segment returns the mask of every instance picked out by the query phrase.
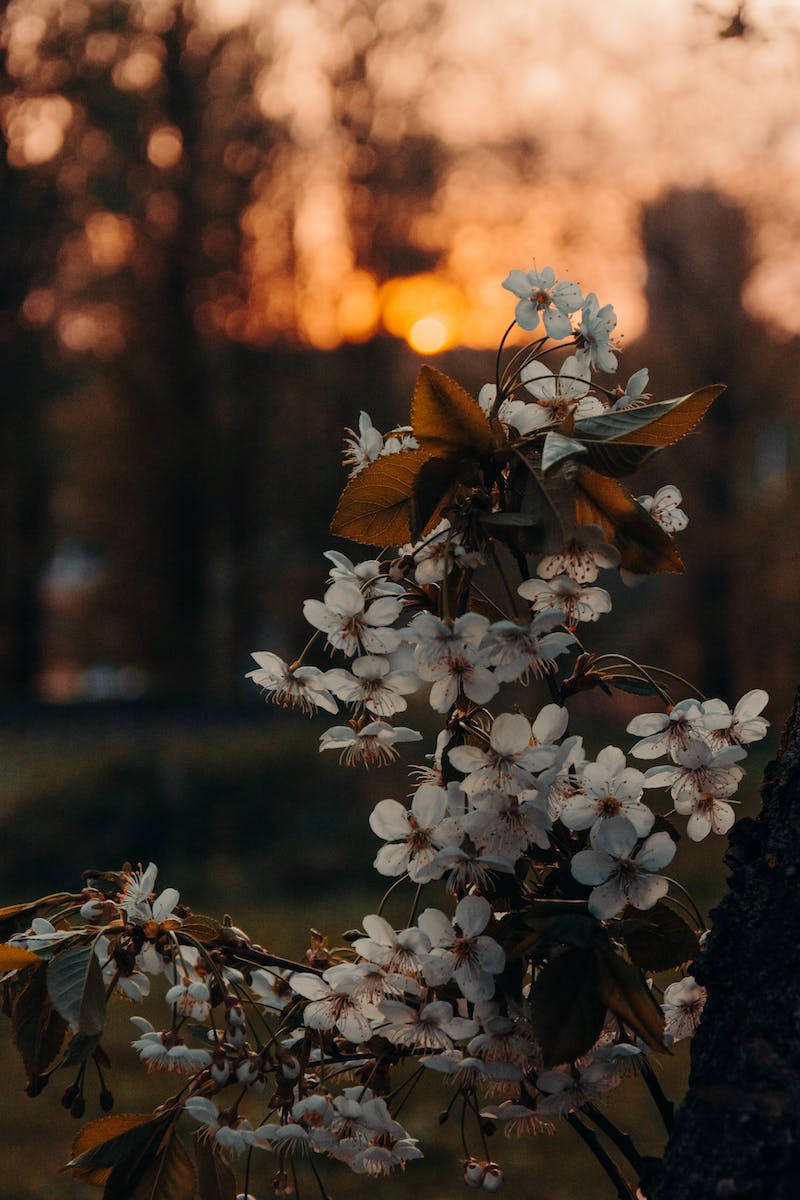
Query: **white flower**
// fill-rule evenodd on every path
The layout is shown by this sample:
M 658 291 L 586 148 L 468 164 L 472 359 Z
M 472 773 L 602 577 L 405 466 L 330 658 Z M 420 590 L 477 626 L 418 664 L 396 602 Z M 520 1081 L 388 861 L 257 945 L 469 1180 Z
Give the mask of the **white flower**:
M 430 986 L 439 986 L 454 977 L 465 999 L 475 1002 L 492 998 L 495 986 L 493 977 L 505 968 L 505 952 L 493 938 L 481 934 L 491 918 L 491 907 L 483 897 L 466 896 L 457 905 L 452 924 L 440 910 L 426 909 L 418 919 L 418 925 L 428 936 L 433 948 L 424 967 L 425 978 Z
M 185 977 L 182 982 L 176 984 L 168 990 L 165 996 L 166 1003 L 175 1007 L 178 1014 L 199 1021 L 205 1021 L 210 1011 L 210 992 L 208 986 L 200 980 L 193 981 Z
M 557 612 L 549 612 L 536 617 L 528 624 L 520 625 L 512 621 L 499 621 L 490 626 L 480 647 L 479 661 L 483 665 L 493 668 L 496 679 L 502 682 L 519 680 L 526 684 L 530 673 L 537 679 L 543 678 L 554 669 L 556 658 L 569 651 L 575 640 L 571 634 L 550 632 L 563 620 L 564 614 Z
M 242 1154 L 250 1144 L 251 1124 L 246 1118 L 231 1117 L 226 1113 L 221 1114 L 212 1100 L 202 1096 L 190 1096 L 184 1103 L 185 1111 L 203 1126 L 205 1130 L 222 1149 L 237 1155 Z
M 508 1100 L 497 1106 L 486 1106 L 482 1108 L 480 1114 L 482 1118 L 487 1118 L 496 1122 L 507 1123 L 504 1136 L 508 1137 L 514 1134 L 521 1136 L 534 1134 L 546 1131 L 553 1132 L 553 1125 L 539 1116 L 533 1108 Z
M 406 709 L 407 703 L 404 697 L 416 691 L 421 686 L 418 676 L 409 672 L 393 670 L 389 657 L 367 655 L 352 660 L 352 672 L 336 668 L 325 673 L 324 680 L 328 689 L 341 700 L 349 704 L 360 704 L 376 716 L 389 717 Z
M 539 360 L 535 360 L 525 366 L 520 373 L 520 379 L 526 389 L 535 398 L 535 403 L 528 403 L 509 414 L 509 421 L 523 436 L 551 424 L 560 424 L 570 413 L 578 420 L 600 415 L 606 411 L 600 399 L 588 394 L 590 387 L 590 371 L 588 365 L 580 363 L 575 356 L 569 356 L 563 363 L 557 376 Z
M 620 553 L 616 547 L 605 542 L 605 536 L 602 529 L 596 525 L 584 525 L 576 528 L 570 541 L 560 552 L 544 557 L 537 566 L 537 575 L 543 579 L 551 579 L 556 576 L 566 575 L 580 584 L 592 583 L 597 579 L 599 567 L 609 569 L 618 566 L 620 561 Z
M 422 740 L 422 734 L 407 727 L 394 727 L 383 721 L 374 721 L 357 730 L 350 726 L 339 726 L 328 729 L 320 738 L 320 750 L 340 750 L 340 761 L 348 765 L 363 764 L 368 765 L 384 765 L 398 758 L 396 743 L 416 741 Z
M 745 750 L 738 746 L 728 746 L 715 753 L 706 743 L 699 742 L 674 752 L 675 764 L 650 768 L 645 774 L 645 787 L 670 787 L 676 811 L 682 815 L 691 814 L 686 828 L 690 840 L 701 841 L 711 832 L 722 835 L 728 832 L 735 820 L 733 809 L 726 801 L 736 790 L 743 775 L 742 769 L 733 764 L 747 756 Z
M 291 990 L 288 980 L 289 972 L 285 970 L 259 968 L 251 971 L 251 989 L 258 1002 L 268 1008 L 279 1011 L 286 1007 L 291 999 Z
M 502 286 L 520 298 L 515 310 L 516 323 L 524 330 L 529 331 L 536 329 L 541 314 L 548 336 L 557 339 L 568 337 L 572 331 L 569 314 L 581 307 L 582 295 L 578 285 L 567 281 L 556 283 L 554 270 L 549 266 L 540 271 L 532 270 L 527 272 L 517 269 L 510 271 Z
M 477 704 L 485 704 L 494 697 L 499 689 L 499 684 L 492 672 L 479 664 L 477 651 L 468 647 L 460 650 L 454 650 L 434 666 L 419 665 L 419 673 L 422 678 L 433 683 L 429 697 L 430 705 L 436 712 L 445 713 L 456 703 L 461 695 Z
M 304 600 L 303 610 L 305 618 L 312 626 L 326 633 L 329 645 L 352 657 L 362 650 L 370 654 L 386 654 L 398 648 L 401 635 L 389 627 L 400 616 L 401 604 L 397 597 L 385 596 L 374 600 L 365 611 L 363 594 L 356 585 L 338 580 L 327 589 L 323 602 L 313 599 Z
M 345 1039 L 355 1044 L 369 1040 L 371 1033 L 370 1022 L 364 1012 L 364 1006 L 360 999 L 354 995 L 361 981 L 358 971 L 351 967 L 347 974 L 339 972 L 334 976 L 335 984 L 328 981 L 329 971 L 324 972 L 322 977 L 306 973 L 294 973 L 289 980 L 292 990 L 312 1001 L 305 1008 L 303 1014 L 304 1025 L 312 1029 L 325 1031 L 337 1028 Z
M 503 1084 L 518 1084 L 522 1077 L 522 1071 L 519 1064 L 497 1060 L 487 1061 L 472 1055 L 465 1055 L 461 1049 L 443 1050 L 438 1054 L 423 1057 L 420 1061 L 423 1066 L 440 1074 L 452 1077 L 450 1081 L 456 1088 L 474 1089 L 477 1083 L 488 1081 Z
M 647 836 L 654 823 L 654 813 L 640 801 L 645 781 L 644 773 L 627 767 L 624 753 L 616 747 L 607 747 L 598 754 L 596 763 L 587 763 L 582 772 L 579 791 L 566 800 L 560 813 L 561 822 L 569 829 L 580 830 L 588 828 L 597 822 L 607 820 L 619 815 L 626 816 L 633 826 L 638 837 Z
M 707 996 L 706 989 L 697 984 L 693 976 L 688 976 L 677 982 L 670 984 L 664 992 L 664 1001 L 662 1005 L 665 1019 L 664 1041 L 668 1046 L 687 1037 L 692 1037 L 700 1021 Z
M 338 706 L 329 691 L 324 689 L 324 673 L 318 668 L 311 666 L 293 668 L 272 652 L 253 652 L 251 656 L 258 665 L 258 669 L 247 673 L 246 677 L 265 690 L 266 697 L 285 707 L 298 708 L 301 712 L 311 715 L 318 707 L 335 714 L 338 710 Z
M 716 698 L 702 703 L 703 724 L 708 734 L 709 743 L 715 748 L 733 744 L 743 746 L 762 739 L 766 734 L 770 723 L 760 714 L 770 698 L 764 690 L 756 689 L 745 694 L 736 705 L 733 711 L 722 701 Z
M 455 747 L 447 752 L 452 767 L 468 776 L 461 785 L 470 797 L 483 792 L 508 791 L 516 794 L 533 786 L 533 772 L 547 768 L 555 761 L 556 753 L 552 746 L 532 745 L 533 730 L 527 719 L 520 714 L 505 713 L 497 716 L 493 722 L 488 750 L 470 746 Z
M 378 853 L 374 863 L 376 870 L 383 875 L 398 876 L 407 871 L 414 882 L 425 882 L 441 876 L 444 869 L 433 864 L 436 851 L 446 846 L 458 846 L 464 838 L 456 818 L 447 815 L 448 797 L 446 790 L 433 785 L 423 784 L 415 793 L 410 810 L 406 810 L 398 801 L 387 799 L 378 803 L 370 816 L 370 826 L 375 834 L 388 842 Z
M 357 433 L 351 429 L 344 431 L 351 436 L 345 438 L 345 452 L 343 456 L 344 465 L 352 467 L 351 476 L 356 475 L 379 456 L 384 444 L 383 436 L 375 429 L 369 416 L 366 412 L 362 411 L 359 418 L 359 428 Z
M 481 614 L 469 612 L 460 616 L 451 624 L 430 613 L 420 613 L 412 622 L 407 631 L 409 640 L 415 642 L 415 655 L 418 666 L 426 668 L 436 668 L 445 662 L 449 657 L 476 650 L 480 647 L 489 627 L 489 620 Z
M 13 935 L 9 940 L 10 944 L 20 945 L 29 950 L 35 952 L 48 949 L 60 941 L 75 935 L 72 928 L 61 930 L 57 930 L 50 921 L 41 917 L 34 917 L 29 930 Z M 107 946 L 109 940 L 105 939 Z
M 631 754 L 636 758 L 650 760 L 685 749 L 704 740 L 705 723 L 699 701 L 688 699 L 675 704 L 667 713 L 648 713 L 637 716 L 627 725 L 627 732 L 641 738 L 631 749 Z
M 145 924 L 151 921 L 159 923 L 170 921 L 180 924 L 180 920 L 172 911 L 179 900 L 179 892 L 173 888 L 167 888 L 151 902 L 150 898 L 153 892 L 157 873 L 157 866 L 151 862 L 146 869 L 133 872 L 125 876 L 125 883 L 120 906 L 127 914 L 132 923 Z
M 421 971 L 425 955 L 430 951 L 430 941 L 420 929 L 413 927 L 396 932 L 383 917 L 373 914 L 364 917 L 362 925 L 369 936 L 355 940 L 352 947 L 360 956 L 383 967 L 387 972 L 411 976 L 415 976 Z
M 649 376 L 648 368 L 641 368 L 630 377 L 622 394 L 618 394 L 615 402 L 612 406 L 612 411 L 618 411 L 641 403 L 651 398 L 644 390 L 648 386 Z
M 523 791 L 518 797 L 502 792 L 481 795 L 476 801 L 477 808 L 461 818 L 462 827 L 481 851 L 515 862 L 532 843 L 545 850 L 550 844 L 548 835 L 552 822 L 548 815 L 546 801 L 543 802 L 535 790 Z
M 484 853 L 475 848 L 468 850 L 445 846 L 436 856 L 435 865 L 449 872 L 446 882 L 446 888 L 448 892 L 461 895 L 472 889 L 478 892 L 491 892 L 494 888 L 490 877 L 494 873 L 514 874 L 514 864 L 510 859 Z
M 675 854 L 675 844 L 666 832 L 650 835 L 636 854 L 632 853 L 638 836 L 634 825 L 624 816 L 615 816 L 594 825 L 590 835 L 591 848 L 577 853 L 571 861 L 572 876 L 580 883 L 593 888 L 589 900 L 589 911 L 599 919 L 605 920 L 622 911 L 628 902 L 638 909 L 648 909 L 666 894 L 669 882 L 662 876 L 652 873 L 667 865 Z
M 194 1074 L 211 1064 L 211 1053 L 203 1049 L 190 1049 L 178 1035 L 172 1032 L 157 1032 L 150 1022 L 140 1017 L 131 1017 L 131 1021 L 140 1031 L 141 1036 L 132 1043 L 132 1047 L 137 1050 L 142 1062 L 146 1064 L 149 1070 L 162 1069 L 183 1074 Z
M 480 565 L 482 558 L 477 554 L 467 551 L 463 545 L 461 537 L 452 532 L 449 520 L 444 518 L 424 539 L 414 545 L 409 544 L 401 548 L 400 554 L 414 559 L 414 579 L 421 586 L 439 582 L 457 565 L 471 566 Z
M 467 1039 L 475 1034 L 478 1028 L 477 1022 L 454 1015 L 451 1004 L 444 1001 L 434 1001 L 418 1009 L 400 1002 L 387 1000 L 379 1004 L 380 1011 L 386 1019 L 386 1024 L 378 1027 L 375 1031 L 396 1045 L 427 1049 L 452 1049 L 454 1041 Z
M 675 485 L 664 485 L 652 497 L 648 495 L 638 497 L 638 502 L 667 533 L 680 532 L 688 526 L 688 519 L 685 513 L 680 507 L 682 500 L 682 494 Z
M 419 448 L 419 444 L 413 433 L 412 426 L 397 426 L 386 435 L 380 456 L 387 456 Z
M 343 581 L 353 584 L 359 588 L 367 599 L 382 596 L 403 594 L 404 590 L 401 584 L 391 581 L 386 574 L 382 574 L 382 564 L 378 559 L 368 560 L 355 564 L 346 556 L 337 551 L 325 551 L 324 555 L 333 565 L 329 573 L 329 582 Z
M 580 621 L 596 621 L 602 613 L 611 611 L 611 599 L 609 593 L 602 588 L 590 586 L 584 587 L 565 574 L 550 580 L 531 579 L 520 584 L 516 591 L 531 603 L 535 612 L 554 610 L 565 613 L 567 625 L 573 627 Z
M 611 336 L 618 320 L 611 304 L 600 307 L 595 293 L 590 293 L 583 302 L 581 323 L 578 330 L 582 345 L 577 355 L 579 362 L 587 363 L 595 368 L 609 373 L 615 371 L 617 366 L 616 356 L 611 349 Z

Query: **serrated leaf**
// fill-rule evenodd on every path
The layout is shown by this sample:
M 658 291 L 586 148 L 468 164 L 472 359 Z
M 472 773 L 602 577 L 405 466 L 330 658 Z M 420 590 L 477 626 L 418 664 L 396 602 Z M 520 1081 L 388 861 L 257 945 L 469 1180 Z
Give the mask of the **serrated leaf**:
M 429 451 L 413 450 L 378 458 L 349 480 L 342 494 L 331 524 L 331 533 L 364 544 L 386 547 L 400 545 L 411 540 L 411 503 L 415 481 L 419 472 L 431 456 Z
M 425 530 L 434 526 L 438 521 L 443 506 L 450 501 L 455 486 L 459 481 L 463 466 L 468 466 L 455 456 L 451 455 L 445 457 L 433 456 L 423 463 L 414 480 L 412 488 L 409 523 L 411 538 L 415 542 L 422 537 Z
M 587 454 L 587 447 L 581 442 L 573 438 L 566 437 L 559 433 L 552 431 L 546 435 L 542 451 L 542 471 L 547 472 L 559 462 L 566 458 Z
M 127 1166 L 123 1163 L 113 1169 L 106 1184 L 103 1200 L 194 1200 L 197 1180 L 193 1161 L 178 1136 L 173 1126 L 168 1132 L 154 1158 L 149 1163 L 144 1155 L 140 1163 Z
M 485 455 L 491 449 L 492 435 L 490 423 L 475 399 L 453 379 L 428 364 L 421 366 L 415 386 L 412 403 L 411 420 L 414 435 L 425 448 L 440 455 L 454 451 L 471 452 L 477 457 Z
M 602 528 L 608 541 L 616 544 L 621 556 L 621 566 L 638 574 L 661 572 L 683 573 L 684 568 L 682 560 L 674 542 L 648 513 L 621 484 L 584 466 L 578 466 L 575 490 L 575 518 L 578 525 L 596 524 Z
M 661 900 L 653 908 L 622 921 L 619 927 L 631 959 L 635 964 L 645 970 L 660 971 L 672 969 L 694 958 L 699 948 L 698 937 L 680 915 Z
M 592 950 L 573 948 L 546 964 L 533 985 L 531 996 L 531 1014 L 534 1031 L 541 1045 L 544 1067 L 550 1067 L 574 1060 L 589 1050 L 595 1043 L 602 1029 L 606 1013 L 606 1005 L 598 993 L 596 959 Z
M 216 941 L 219 937 L 222 926 L 215 918 L 202 914 L 191 913 L 181 924 L 180 932 L 201 943 Z
M 77 1170 L 112 1168 L 151 1147 L 158 1145 L 163 1137 L 171 1118 L 153 1117 L 153 1113 L 143 1114 L 115 1114 L 95 1120 L 84 1126 L 73 1143 L 71 1160 L 64 1169 L 73 1172 Z
M 104 1027 L 106 1008 L 105 993 L 101 969 L 91 943 L 67 947 L 55 954 L 47 966 L 47 986 L 54 1007 L 67 1022 L 77 1026 L 80 1034 L 90 1037 L 101 1033 Z
M 19 992 L 14 1002 L 11 1015 L 13 1040 L 23 1060 L 29 1082 L 33 1082 L 57 1057 L 62 1047 L 67 1030 L 67 1023 L 54 1009 L 47 990 L 46 965 L 41 961 L 39 966 Z
M 224 1160 L 212 1141 L 199 1133 L 193 1137 L 198 1178 L 198 1200 L 235 1200 L 237 1193 L 236 1178 L 230 1166 Z
M 532 527 L 540 523 L 534 515 L 521 512 L 495 512 L 479 514 L 481 524 L 491 527 Z
M 0 972 L 11 971 L 41 963 L 41 958 L 33 952 L 22 946 L 3 944 L 0 947 Z
M 702 419 L 713 400 L 725 390 L 724 385 L 709 385 L 685 396 L 624 409 L 576 422 L 575 431 L 577 436 L 584 440 L 613 441 L 618 444 L 632 444 L 657 448 L 673 445 L 693 430 Z
M 622 477 L 631 474 L 659 452 L 659 448 L 626 444 L 618 442 L 586 442 L 585 447 L 586 452 L 585 459 L 586 465 L 604 475 L 615 477 Z
M 666 1054 L 672 1053 L 663 1044 L 664 1020 L 663 1013 L 644 980 L 640 969 L 628 962 L 608 945 L 601 945 L 595 951 L 597 967 L 596 978 L 597 993 L 604 1005 L 647 1044 L 655 1052 Z

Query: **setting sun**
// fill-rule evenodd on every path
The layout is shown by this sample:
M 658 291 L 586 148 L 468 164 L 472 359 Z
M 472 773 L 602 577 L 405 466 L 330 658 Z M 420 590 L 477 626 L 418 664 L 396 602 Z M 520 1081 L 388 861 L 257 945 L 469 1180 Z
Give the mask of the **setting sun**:
M 443 321 L 434 316 L 426 316 L 416 321 L 409 331 L 407 340 L 412 349 L 422 354 L 434 354 L 446 347 L 448 343 L 448 331 Z

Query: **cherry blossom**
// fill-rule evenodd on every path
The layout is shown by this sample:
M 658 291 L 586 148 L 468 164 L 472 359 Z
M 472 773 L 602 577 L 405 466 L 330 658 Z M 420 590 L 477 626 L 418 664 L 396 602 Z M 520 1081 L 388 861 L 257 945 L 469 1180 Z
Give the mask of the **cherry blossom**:
M 378 1006 L 387 1023 L 377 1027 L 377 1032 L 394 1044 L 427 1050 L 452 1048 L 454 1041 L 465 1040 L 477 1031 L 477 1022 L 454 1015 L 451 1003 L 441 1001 L 430 1002 L 418 1009 L 396 1001 L 385 1000 Z
M 337 1028 L 345 1039 L 355 1044 L 368 1040 L 371 1035 L 371 1026 L 362 1001 L 354 995 L 360 982 L 359 974 L 355 968 L 350 968 L 348 975 L 334 976 L 335 985 L 328 981 L 328 970 L 321 976 L 304 973 L 293 973 L 289 980 L 292 990 L 311 1001 L 303 1011 L 303 1023 L 310 1028 L 324 1031 Z
M 648 713 L 637 716 L 627 725 L 627 732 L 641 738 L 631 749 L 631 754 L 636 758 L 649 760 L 687 748 L 704 740 L 706 727 L 700 702 L 688 699 L 675 704 L 667 713 Z
M 373 426 L 370 416 L 363 410 L 359 417 L 358 433 L 349 428 L 345 431 L 349 436 L 345 438 L 345 452 L 343 456 L 343 465 L 352 467 L 351 476 L 355 476 L 379 456 L 383 448 L 384 442 L 383 435 Z
M 617 398 L 611 407 L 613 412 L 638 405 L 650 399 L 650 395 L 644 391 L 649 381 L 649 372 L 647 368 L 641 368 L 631 375 L 627 382 L 624 391 L 617 389 Z
M 398 648 L 401 636 L 390 627 L 400 614 L 400 601 L 397 597 L 383 596 L 371 602 L 365 611 L 363 594 L 355 584 L 338 580 L 327 589 L 323 602 L 313 599 L 304 601 L 303 610 L 306 620 L 314 627 L 327 634 L 328 644 L 353 658 L 360 650 L 372 654 L 386 654 Z
M 433 666 L 419 664 L 419 675 L 425 680 L 433 683 L 429 696 L 430 705 L 435 711 L 443 713 L 449 711 L 461 696 L 478 704 L 485 704 L 494 697 L 499 689 L 499 683 L 492 672 L 479 664 L 477 651 L 469 647 L 451 651 Z
M 665 989 L 662 1007 L 664 1012 L 665 1021 L 664 1040 L 668 1046 L 687 1037 L 692 1037 L 699 1024 L 706 1001 L 707 993 L 705 988 L 697 984 L 693 976 L 687 976 L 677 982 L 672 983 Z
M 576 641 L 571 634 L 551 631 L 564 620 L 564 614 L 557 612 L 548 612 L 534 618 L 529 624 L 521 625 L 513 621 L 498 621 L 489 627 L 480 646 L 480 663 L 493 669 L 496 681 L 507 682 L 518 680 L 526 684 L 530 675 L 537 679 L 542 678 L 553 671 L 556 659 L 569 651 Z
M 458 903 L 452 923 L 440 910 L 427 908 L 418 919 L 418 925 L 430 938 L 432 949 L 423 968 L 426 981 L 434 987 L 454 978 L 465 998 L 471 1001 L 487 1000 L 493 995 L 495 986 L 493 976 L 501 972 L 505 965 L 505 953 L 495 940 L 482 934 L 491 916 L 490 904 L 482 897 L 468 895 Z
M 383 571 L 381 562 L 376 559 L 366 560 L 356 564 L 346 556 L 337 551 L 324 551 L 324 557 L 333 564 L 329 574 L 329 582 L 344 581 L 359 587 L 366 600 L 381 596 L 402 595 L 404 591 L 402 585 L 391 580 Z
M 423 740 L 421 733 L 406 727 L 396 727 L 382 721 L 373 721 L 357 729 L 351 726 L 337 726 L 329 729 L 320 736 L 320 750 L 340 750 L 340 762 L 350 765 L 361 763 L 368 766 L 383 765 L 397 759 L 399 753 L 396 748 L 397 743 Z
M 383 917 L 371 913 L 363 918 L 362 925 L 368 936 L 356 940 L 353 944 L 354 950 L 363 958 L 380 965 L 388 972 L 414 976 L 421 972 L 425 956 L 430 950 L 430 941 L 420 929 L 413 927 L 397 932 L 392 927 Z
M 576 356 L 579 362 L 608 373 L 615 372 L 617 365 L 617 359 L 611 348 L 611 336 L 618 320 L 611 304 L 600 307 L 595 293 L 590 293 L 583 301 L 580 327 L 578 331 L 581 344 Z
M 601 528 L 595 525 L 585 525 L 577 528 L 566 547 L 558 553 L 549 555 L 540 560 L 536 570 L 541 579 L 551 579 L 556 576 L 566 575 L 580 584 L 592 583 L 597 579 L 599 568 L 613 568 L 619 565 L 620 554 L 616 547 L 606 543 L 604 534 Z
M 536 329 L 541 315 L 548 336 L 555 339 L 569 337 L 572 331 L 569 315 L 581 307 L 582 297 L 579 286 L 566 280 L 556 284 L 555 272 L 549 266 L 540 271 L 532 270 L 527 272 L 517 269 L 511 271 L 501 285 L 520 299 L 515 309 L 515 320 L 523 330 L 532 331 Z
M 520 380 L 528 392 L 534 397 L 535 403 L 528 403 L 510 415 L 509 420 L 523 437 L 551 424 L 559 424 L 572 414 L 576 421 L 600 415 L 606 411 L 601 400 L 588 394 L 590 389 L 590 369 L 573 355 L 563 361 L 558 377 L 538 359 L 526 365 L 520 373 Z
M 258 665 L 258 669 L 247 673 L 247 677 L 264 689 L 266 697 L 285 707 L 296 708 L 307 714 L 312 714 L 316 709 L 321 708 L 334 714 L 338 712 L 338 707 L 332 695 L 324 686 L 324 672 L 317 667 L 309 666 L 291 667 L 276 655 L 270 652 L 253 652 L 251 656 Z
M 581 830 L 621 814 L 630 821 L 639 837 L 647 835 L 653 827 L 654 813 L 640 801 L 646 779 L 643 773 L 627 766 L 624 753 L 616 747 L 607 747 L 598 754 L 596 762 L 584 765 L 580 780 L 580 789 L 566 800 L 559 814 L 562 822 L 568 829 Z
M 717 698 L 703 702 L 702 706 L 703 722 L 710 743 L 714 749 L 727 745 L 748 745 L 765 737 L 770 724 L 761 714 L 768 701 L 768 694 L 759 688 L 745 694 L 738 702 L 732 712 L 727 704 Z
M 531 579 L 523 582 L 517 589 L 519 595 L 531 602 L 534 612 L 544 612 L 550 610 L 564 612 L 568 626 L 573 627 L 580 622 L 590 622 L 598 620 L 600 615 L 611 611 L 611 599 L 609 593 L 600 587 L 590 586 L 583 586 L 565 574 L 549 580 Z
M 370 817 L 370 827 L 377 836 L 385 839 L 387 843 L 378 853 L 374 865 L 381 875 L 396 876 L 406 871 L 415 882 L 423 882 L 440 876 L 445 869 L 435 863 L 436 851 L 444 847 L 458 846 L 464 837 L 455 817 L 447 815 L 448 795 L 444 789 L 424 783 L 415 793 L 410 810 L 406 810 L 399 802 L 391 799 L 382 800 L 374 809 Z
M 329 691 L 347 704 L 359 704 L 378 717 L 389 717 L 407 709 L 407 703 L 404 697 L 416 691 L 420 685 L 419 677 L 412 673 L 400 670 L 393 670 L 390 658 L 376 655 L 367 655 L 352 660 L 351 671 L 338 668 L 325 672 L 324 681 Z
M 674 485 L 664 485 L 652 496 L 647 495 L 638 497 L 638 501 L 661 527 L 668 533 L 680 532 L 688 526 L 688 519 L 687 515 L 680 507 L 682 500 L 681 491 Z
M 639 836 L 628 817 L 618 815 L 596 823 L 592 828 L 590 836 L 591 848 L 575 854 L 571 862 L 572 875 L 580 883 L 592 887 L 589 903 L 590 913 L 605 921 L 621 912 L 628 902 L 638 909 L 649 909 L 666 894 L 669 884 L 664 877 L 654 873 L 672 861 L 676 845 L 666 832 L 656 833 L 647 838 L 637 853 L 632 853 Z
M 556 756 L 555 747 L 531 745 L 532 729 L 527 719 L 520 714 L 503 713 L 494 719 L 487 750 L 472 746 L 459 746 L 448 751 L 449 761 L 455 769 L 466 775 L 462 785 L 468 795 L 473 796 L 481 792 L 506 791 L 518 792 L 530 788 L 533 783 L 533 772 L 544 769 L 553 764 Z

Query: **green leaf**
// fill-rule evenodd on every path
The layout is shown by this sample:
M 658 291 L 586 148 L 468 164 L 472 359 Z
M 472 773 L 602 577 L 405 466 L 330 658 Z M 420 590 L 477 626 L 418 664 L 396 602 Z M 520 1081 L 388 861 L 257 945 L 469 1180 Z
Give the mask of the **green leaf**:
M 542 451 L 542 458 L 541 465 L 543 472 L 547 472 L 565 458 L 573 457 L 579 454 L 587 455 L 587 448 L 582 442 L 552 431 L 546 435 Z
M 574 1060 L 587 1052 L 595 1043 L 602 1029 L 606 1013 L 606 1004 L 598 993 L 596 959 L 592 950 L 571 948 L 546 964 L 533 985 L 531 1000 L 531 1015 L 534 1031 L 542 1049 L 544 1066 L 549 1067 Z
M 47 966 L 47 987 L 54 1006 L 64 1019 L 71 1024 L 77 1024 L 79 1033 L 89 1037 L 102 1032 L 105 1023 L 106 1001 L 101 969 L 94 951 L 93 943 L 67 946 L 54 955 Z
M 673 444 L 685 436 L 698 424 L 713 401 L 724 390 L 724 386 L 710 385 L 685 396 L 624 409 L 575 422 L 575 435 L 583 440 L 615 441 L 657 448 Z
M 661 900 L 653 908 L 621 922 L 619 927 L 632 962 L 646 971 L 661 971 L 671 969 L 694 958 L 700 947 L 697 935 L 679 914 Z
M 602 677 L 606 683 L 619 690 L 633 695 L 661 695 L 658 689 L 648 680 L 641 676 L 613 675 L 607 675 L 601 672 Z
M 539 524 L 539 519 L 535 515 L 522 512 L 495 512 L 480 514 L 481 524 L 492 527 L 531 527 Z
M 86 1035 L 78 1033 L 68 1042 L 61 1066 L 66 1067 L 76 1065 L 86 1061 L 98 1048 L 102 1031 L 95 1034 Z
M 654 1051 L 664 1054 L 672 1053 L 663 1044 L 664 1018 L 663 1013 L 645 982 L 640 969 L 628 962 L 607 944 L 599 944 L 595 950 L 597 969 L 597 992 L 603 1003 L 610 1010 Z
M 200 1134 L 196 1134 L 193 1139 L 198 1177 L 198 1200 L 235 1200 L 237 1193 L 236 1178 L 230 1166 L 224 1160 L 212 1141 Z
M 618 442 L 587 442 L 584 447 L 586 451 L 586 462 L 591 468 L 604 475 L 612 477 L 622 477 L 633 473 L 659 451 L 658 447 L 632 445 Z
M 182 923 L 179 932 L 201 943 L 213 942 L 218 940 L 222 926 L 215 918 L 202 914 L 191 913 Z

